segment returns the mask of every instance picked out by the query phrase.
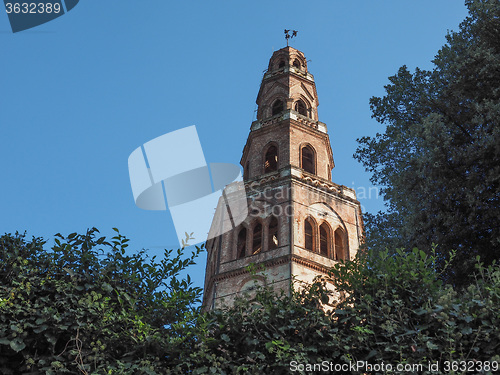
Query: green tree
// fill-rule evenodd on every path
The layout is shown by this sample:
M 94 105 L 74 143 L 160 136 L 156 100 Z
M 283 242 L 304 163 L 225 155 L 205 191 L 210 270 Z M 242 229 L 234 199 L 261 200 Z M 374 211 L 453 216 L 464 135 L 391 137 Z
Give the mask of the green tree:
M 187 373 L 200 374 L 212 373 L 217 374 L 289 374 L 291 364 L 311 365 L 318 364 L 325 359 L 340 360 L 343 352 L 342 343 L 339 339 L 338 330 L 330 312 L 325 313 L 321 308 L 319 301 L 327 301 L 329 293 L 323 280 L 318 280 L 313 285 L 307 286 L 289 295 L 277 292 L 272 285 L 258 286 L 248 294 L 238 297 L 233 305 L 227 308 L 209 312 L 204 318 L 204 328 L 200 334 L 200 341 L 197 350 L 184 359 L 184 364 L 181 368 Z M 347 359 L 341 361 L 346 364 Z
M 182 251 L 166 251 L 163 259 L 148 258 L 144 250 L 130 255 L 126 253 L 128 239 L 118 233 L 109 242 L 103 237 L 98 238 L 96 228 L 83 235 L 56 236 L 55 244 L 49 252 L 44 249 L 44 240 L 37 238 L 27 241 L 24 235 L 3 235 L 0 239 L 0 373 L 7 375 L 23 373 L 120 374 L 163 374 L 178 363 L 178 358 L 193 347 L 195 340 L 193 329 L 199 310 L 201 289 L 193 286 L 189 278 L 180 278 L 179 273 L 192 263 L 202 249 L 198 248 L 191 255 L 185 256 Z
M 496 265 L 486 267 L 476 262 L 477 279 L 459 294 L 450 284 L 444 284 L 436 270 L 436 263 L 440 261 L 432 249 L 429 255 L 415 248 L 409 252 L 398 250 L 391 254 L 386 250 L 357 257 L 354 261 L 337 265 L 330 271 L 330 280 L 345 297 L 338 306 L 334 314 L 338 328 L 338 337 L 344 350 L 344 356 L 354 361 L 367 361 L 371 363 L 406 364 L 419 364 L 425 367 L 428 363 L 440 361 L 440 373 L 453 373 L 445 370 L 444 361 L 490 361 L 499 361 L 500 337 L 500 316 L 498 312 L 500 305 L 500 268 Z M 404 373 L 433 373 L 429 371 L 407 371 Z
M 486 364 L 490 366 L 485 373 L 493 373 L 499 369 L 500 331 L 500 269 L 497 265 L 486 267 L 477 263 L 477 279 L 466 289 L 459 293 L 452 287 L 441 280 L 435 264 L 440 260 L 432 250 L 429 255 L 417 249 L 407 252 L 397 250 L 393 256 L 387 251 L 373 253 L 369 251 L 350 262 L 338 263 L 326 278 L 319 278 L 312 284 L 289 295 L 276 293 L 271 285 L 259 287 L 236 301 L 232 307 L 207 313 L 198 326 L 198 343 L 195 350 L 183 357 L 177 368 L 185 373 L 202 374 L 287 374 L 291 373 L 310 374 L 328 370 L 332 373 L 360 373 L 381 374 L 392 373 L 385 371 L 374 371 L 360 367 L 356 372 L 350 365 L 358 363 L 387 364 L 394 366 L 394 373 L 450 374 L 454 372 L 445 368 L 445 361 L 466 361 L 469 366 Z M 422 365 L 422 370 L 395 371 L 398 365 Z M 427 367 L 429 362 L 440 362 L 439 371 L 430 371 Z M 335 304 L 331 291 L 332 285 L 341 297 Z M 325 312 L 320 302 L 331 302 Z M 472 368 L 474 373 L 482 372 L 480 367 Z
M 433 61 L 434 67 L 429 71 L 417 69 L 412 74 L 404 65 L 389 81 L 384 98 L 375 97 L 370 100 L 373 117 L 386 126 L 384 134 L 361 138 L 355 156 L 372 174 L 372 182 L 383 187 L 382 193 L 387 202 L 389 212 L 367 216 L 367 246 L 380 249 L 404 247 L 410 249 L 415 246 L 424 249 L 430 249 L 433 243 L 438 244 L 441 267 L 449 250 L 457 249 L 457 258 L 447 277 L 460 284 L 473 271 L 476 255 L 489 264 L 500 255 L 500 5 L 497 0 L 466 0 L 469 15 L 461 24 L 458 32 L 452 32 L 447 35 L 447 44 L 441 48 Z M 384 232 L 389 234 L 388 242 L 384 241 Z
M 327 276 L 290 294 L 276 293 L 272 285 L 256 288 L 240 298 L 229 308 L 203 313 L 199 309 L 199 289 L 192 286 L 188 278 L 180 279 L 179 272 L 192 264 L 200 249 L 189 256 L 168 251 L 160 262 L 149 259 L 143 251 L 128 256 L 125 251 L 128 240 L 119 233 L 108 242 L 93 229 L 83 235 L 59 236 L 50 252 L 43 249 L 44 241 L 34 238 L 28 242 L 23 235 L 3 235 L 0 239 L 0 373 L 5 374 L 208 374 L 285 374 L 289 373 L 308 374 L 340 365 L 348 366 L 331 373 L 350 373 L 349 365 L 358 361 L 393 364 L 424 364 L 441 360 L 440 373 L 447 374 L 443 361 L 467 361 L 479 373 L 478 364 L 490 366 L 486 373 L 495 372 L 500 361 L 500 269 L 498 265 L 485 266 L 477 264 L 477 277 L 471 285 L 460 293 L 440 280 L 435 267 L 440 258 L 415 249 L 408 253 L 370 252 L 351 261 L 337 264 Z M 335 303 L 332 298 L 331 286 L 342 298 Z M 381 374 L 385 372 L 359 368 L 359 372 Z M 330 303 L 326 313 L 320 306 Z

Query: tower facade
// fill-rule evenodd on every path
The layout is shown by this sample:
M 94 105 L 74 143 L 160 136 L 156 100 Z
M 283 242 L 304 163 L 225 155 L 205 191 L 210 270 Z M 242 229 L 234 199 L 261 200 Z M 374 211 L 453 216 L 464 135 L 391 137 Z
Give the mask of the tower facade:
M 207 242 L 207 263 L 203 303 L 205 309 L 218 308 L 231 303 L 237 295 L 254 287 L 256 282 L 271 285 L 276 291 L 283 290 L 289 293 L 293 280 L 311 282 L 316 276 L 325 274 L 336 262 L 347 261 L 354 257 L 361 243 L 363 226 L 360 206 L 353 189 L 331 182 L 331 172 L 334 167 L 334 160 L 326 125 L 318 120 L 318 99 L 314 79 L 307 69 L 307 62 L 303 53 L 291 47 L 285 47 L 273 53 L 267 71 L 264 75 L 257 98 L 257 120 L 252 123 L 241 161 L 243 167 L 245 187 L 249 214 L 242 224 Z M 226 210 L 217 210 L 212 225 L 214 231 L 222 225 L 227 225 L 232 219 Z M 253 276 L 248 268 L 251 263 L 264 270 Z M 231 199 L 231 186 L 226 189 L 225 199 Z

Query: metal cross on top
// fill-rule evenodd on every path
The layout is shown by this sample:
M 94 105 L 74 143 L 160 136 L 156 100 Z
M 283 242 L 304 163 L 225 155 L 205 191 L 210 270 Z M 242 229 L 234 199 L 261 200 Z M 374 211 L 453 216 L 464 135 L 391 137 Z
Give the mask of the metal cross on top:
M 297 30 L 289 30 L 285 29 L 284 31 L 285 35 L 285 38 L 287 42 L 287 48 L 289 44 L 289 39 L 290 39 L 297 36 L 298 31 Z M 292 35 L 288 34 L 290 33 L 290 31 L 292 32 Z

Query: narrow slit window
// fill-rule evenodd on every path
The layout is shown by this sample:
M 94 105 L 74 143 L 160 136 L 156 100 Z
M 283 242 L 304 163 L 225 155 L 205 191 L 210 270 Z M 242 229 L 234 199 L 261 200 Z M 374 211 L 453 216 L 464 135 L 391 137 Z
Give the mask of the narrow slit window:
M 310 146 L 306 146 L 302 148 L 302 156 L 301 154 L 302 167 L 305 171 L 310 173 L 315 174 L 315 157 L 314 152 Z
M 344 237 L 342 231 L 338 228 L 335 232 L 335 260 L 345 260 L 345 253 L 343 237 Z
M 238 235 L 237 244 L 237 255 L 238 259 L 245 257 L 246 253 L 246 246 L 247 232 L 246 228 L 242 228 L 239 233 Z
M 309 220 L 306 220 L 304 225 L 305 235 L 305 248 L 308 250 L 313 251 L 313 229 L 311 223 L 310 224 Z
M 268 250 L 276 249 L 279 245 L 278 232 L 278 221 L 277 219 L 274 215 L 271 220 L 269 225 L 268 236 Z
M 257 254 L 261 252 L 262 248 L 262 226 L 259 222 L 254 228 L 253 235 L 253 239 L 252 254 Z
M 267 150 L 265 156 L 264 169 L 264 173 L 269 173 L 277 170 L 278 168 L 278 152 L 277 147 L 274 146 L 270 146 Z
M 328 252 L 329 246 L 329 232 L 328 228 L 325 223 L 320 226 L 320 254 L 324 256 L 328 256 L 329 250 Z

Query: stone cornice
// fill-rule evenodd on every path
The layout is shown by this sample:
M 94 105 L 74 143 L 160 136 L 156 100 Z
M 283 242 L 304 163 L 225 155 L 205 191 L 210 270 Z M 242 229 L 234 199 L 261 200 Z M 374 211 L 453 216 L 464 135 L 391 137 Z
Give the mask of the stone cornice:
M 302 257 L 293 254 L 291 255 L 286 255 L 279 258 L 267 260 L 256 264 L 256 266 L 272 267 L 290 262 L 294 262 L 301 265 L 309 268 L 313 270 L 327 274 L 331 267 L 329 267 Z M 230 271 L 219 274 L 213 278 L 213 282 L 209 285 L 209 289 L 213 283 L 232 278 L 242 275 L 250 273 L 246 267 Z
M 328 274 L 328 272 L 331 268 L 313 261 L 300 257 L 296 255 L 292 255 L 291 257 L 291 261 L 309 268 L 316 271 L 321 272 L 325 274 Z
M 235 277 L 241 275 L 250 273 L 246 267 L 234 270 L 221 273 L 214 277 L 213 280 L 215 282 Z M 258 265 L 262 265 L 270 267 L 286 263 L 290 261 L 292 255 L 286 255 L 281 257 L 268 260 L 254 264 Z
M 246 181 L 245 186 L 247 193 L 251 190 L 256 191 L 260 190 L 259 188 L 265 189 L 272 182 L 281 182 L 288 180 L 287 182 L 291 183 L 293 181 L 322 191 L 326 193 L 334 195 L 340 198 L 353 203 L 358 206 L 360 205 L 359 201 L 354 198 L 355 194 L 354 190 L 343 185 L 340 185 L 306 172 L 300 169 L 294 168 L 292 174 L 285 173 L 287 168 L 283 168 L 283 169 L 258 178 Z

